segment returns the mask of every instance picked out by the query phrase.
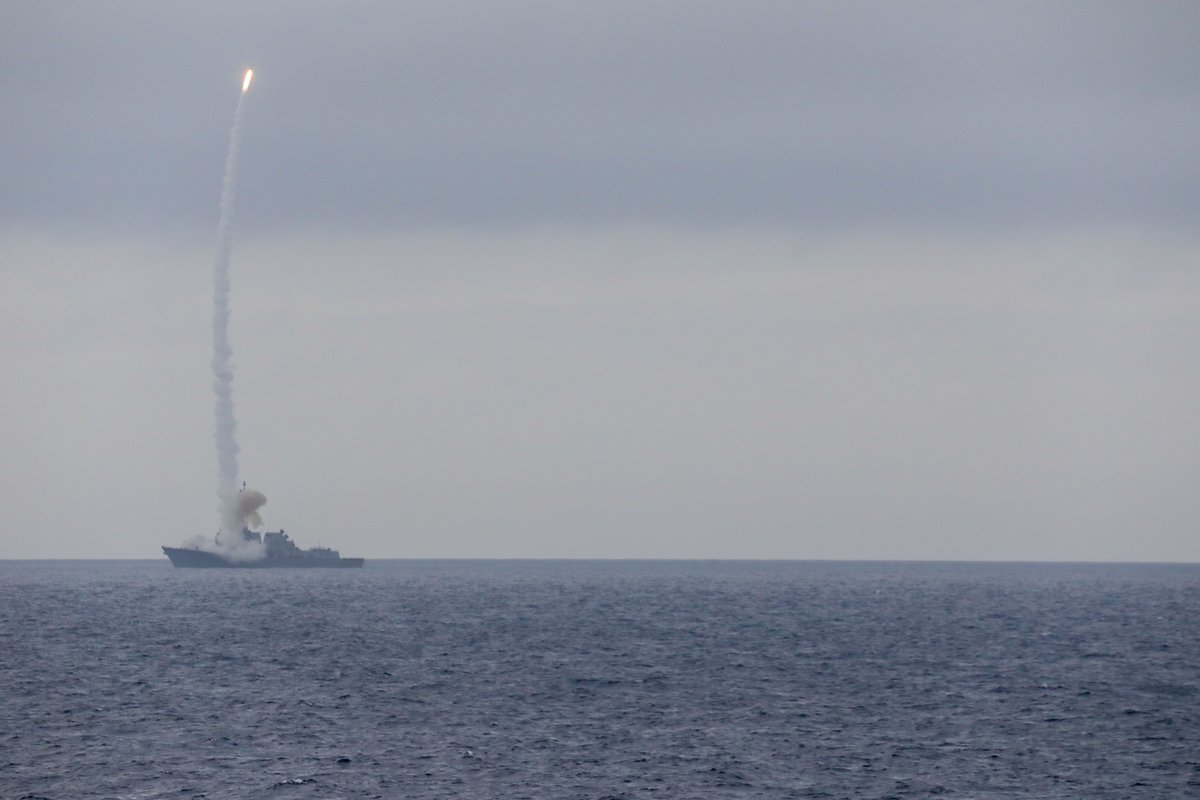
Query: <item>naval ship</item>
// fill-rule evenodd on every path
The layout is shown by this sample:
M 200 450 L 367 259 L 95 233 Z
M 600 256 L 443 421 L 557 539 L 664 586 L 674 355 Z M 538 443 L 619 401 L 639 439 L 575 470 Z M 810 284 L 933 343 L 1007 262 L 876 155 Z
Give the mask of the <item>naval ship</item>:
M 229 557 L 226 553 L 192 547 L 161 547 L 174 567 L 201 568 L 361 568 L 364 562 L 363 558 L 342 558 L 338 551 L 325 547 L 317 547 L 301 550 L 282 530 L 261 534 L 243 528 L 242 534 L 243 542 L 263 545 L 263 556 L 250 560 Z

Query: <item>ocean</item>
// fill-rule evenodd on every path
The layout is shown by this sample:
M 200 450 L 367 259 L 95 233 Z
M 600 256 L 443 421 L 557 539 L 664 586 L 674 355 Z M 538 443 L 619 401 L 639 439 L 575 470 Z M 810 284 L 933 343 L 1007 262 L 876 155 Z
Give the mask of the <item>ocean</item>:
M 1200 565 L 660 561 L 369 561 L 363 570 L 183 570 L 155 561 L 0 561 L 0 798 L 597 798 L 1200 798 Z

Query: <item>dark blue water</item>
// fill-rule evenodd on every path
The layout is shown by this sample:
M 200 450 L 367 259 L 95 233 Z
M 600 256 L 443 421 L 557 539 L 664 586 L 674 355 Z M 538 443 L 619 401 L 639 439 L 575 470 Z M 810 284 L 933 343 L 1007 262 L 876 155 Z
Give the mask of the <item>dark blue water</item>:
M 0 798 L 688 798 L 757 797 L 1200 798 L 1200 566 L 681 562 L 374 562 L 361 571 L 175 571 L 164 562 L 0 562 Z

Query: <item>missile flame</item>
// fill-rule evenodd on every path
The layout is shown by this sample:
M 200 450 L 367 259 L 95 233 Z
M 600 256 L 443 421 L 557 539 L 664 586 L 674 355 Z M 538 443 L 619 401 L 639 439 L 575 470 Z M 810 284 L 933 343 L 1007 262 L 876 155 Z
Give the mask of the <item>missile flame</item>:
M 248 89 L 252 79 L 253 75 L 253 69 L 248 69 L 245 74 L 242 88 L 242 92 L 245 93 Z

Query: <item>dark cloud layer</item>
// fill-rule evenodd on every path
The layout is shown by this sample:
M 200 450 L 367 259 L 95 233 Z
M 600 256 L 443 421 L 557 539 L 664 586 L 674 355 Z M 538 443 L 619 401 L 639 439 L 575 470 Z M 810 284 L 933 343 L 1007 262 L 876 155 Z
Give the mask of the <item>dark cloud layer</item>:
M 0 224 L 206 230 L 211 227 L 228 127 L 242 68 L 253 65 L 259 75 L 247 116 L 241 201 L 247 226 L 353 229 L 403 226 L 620 223 L 985 227 L 1136 224 L 1174 227 L 1191 224 L 1200 208 L 1200 48 L 1200 8 L 1192 4 L 682 3 L 380 5 L 376 4 L 272 3 L 221 5 L 8 3 L 0 39 L 1 100 L 7 122 L 0 131 L 0 162 L 5 178 Z

